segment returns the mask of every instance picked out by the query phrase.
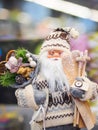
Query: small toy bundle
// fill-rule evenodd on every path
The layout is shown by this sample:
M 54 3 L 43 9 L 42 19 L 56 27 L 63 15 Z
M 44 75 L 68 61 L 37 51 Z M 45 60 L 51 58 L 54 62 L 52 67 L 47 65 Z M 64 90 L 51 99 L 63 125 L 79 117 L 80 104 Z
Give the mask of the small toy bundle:
M 0 62 L 0 84 L 3 86 L 10 86 L 15 88 L 19 87 L 23 87 L 24 85 L 25 84 L 29 84 L 27 83 L 31 81 L 29 79 L 31 78 L 30 75 L 33 71 L 36 66 L 36 63 L 37 61 L 33 55 L 25 49 L 24 48 L 20 48 L 16 50 L 11 50 L 7 53 L 5 61 Z

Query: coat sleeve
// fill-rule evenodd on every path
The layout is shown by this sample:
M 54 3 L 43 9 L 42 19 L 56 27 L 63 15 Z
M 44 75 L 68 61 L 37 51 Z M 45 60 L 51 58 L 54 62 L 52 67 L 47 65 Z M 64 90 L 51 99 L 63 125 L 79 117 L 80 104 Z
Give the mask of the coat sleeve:
M 87 100 L 91 100 L 92 101 L 96 100 L 96 99 L 98 95 L 98 84 L 92 81 L 91 81 L 88 79 L 89 86 L 88 91 L 87 90 L 84 96 L 81 100 L 86 101 Z
M 17 102 L 20 107 L 27 107 L 32 108 L 36 110 L 39 108 L 39 107 L 35 101 L 34 95 L 34 91 L 32 85 L 30 84 L 28 85 L 24 88 L 20 88 L 15 91 L 15 95 L 17 99 Z
M 28 85 L 24 88 L 20 88 L 15 91 L 15 95 L 17 99 L 17 102 L 20 107 L 25 107 L 32 108 L 34 110 L 38 110 L 39 106 L 42 104 L 46 108 L 48 104 L 48 89 L 42 90 L 43 91 L 35 89 L 34 89 L 32 85 L 30 84 Z

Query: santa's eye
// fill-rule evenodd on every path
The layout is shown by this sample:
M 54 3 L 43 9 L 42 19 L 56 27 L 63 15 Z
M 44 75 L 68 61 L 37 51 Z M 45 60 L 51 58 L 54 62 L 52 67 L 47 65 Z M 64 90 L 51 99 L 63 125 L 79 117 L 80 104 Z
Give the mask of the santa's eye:
M 49 54 L 54 55 L 54 51 L 50 51 L 52 52 Z
M 83 83 L 82 81 L 76 81 L 75 84 L 76 87 L 81 87 Z
M 63 54 L 62 53 L 62 51 L 59 51 L 59 55 Z
M 54 55 L 54 51 L 49 51 L 49 55 Z

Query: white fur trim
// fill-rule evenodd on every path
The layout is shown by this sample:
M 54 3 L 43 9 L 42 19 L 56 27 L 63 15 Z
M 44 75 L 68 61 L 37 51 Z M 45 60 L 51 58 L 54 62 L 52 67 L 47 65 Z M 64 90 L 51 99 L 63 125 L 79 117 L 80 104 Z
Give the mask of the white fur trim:
M 60 38 L 56 39 L 52 39 L 48 41 L 47 39 L 43 44 L 41 48 L 41 53 L 45 51 L 47 51 L 53 49 L 65 51 L 66 49 L 70 49 L 70 45 L 69 44 L 66 40 L 63 40 Z

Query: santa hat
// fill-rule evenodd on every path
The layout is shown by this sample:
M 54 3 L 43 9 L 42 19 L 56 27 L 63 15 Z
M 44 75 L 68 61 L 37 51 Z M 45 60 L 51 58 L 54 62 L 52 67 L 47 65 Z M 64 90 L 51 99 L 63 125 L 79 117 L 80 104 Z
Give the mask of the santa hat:
M 73 28 L 67 27 L 65 29 L 59 28 L 56 29 L 47 36 L 43 44 L 42 45 L 40 53 L 43 53 L 44 52 L 52 49 L 65 51 L 66 49 L 70 49 L 70 39 L 73 38 L 77 38 L 79 34 L 80 33 Z

